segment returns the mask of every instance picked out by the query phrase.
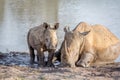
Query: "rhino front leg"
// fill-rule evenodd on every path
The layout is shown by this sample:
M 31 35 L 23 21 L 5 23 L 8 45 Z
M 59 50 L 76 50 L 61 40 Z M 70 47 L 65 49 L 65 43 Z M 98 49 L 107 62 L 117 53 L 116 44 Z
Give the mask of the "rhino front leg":
M 48 67 L 53 66 L 52 62 L 54 55 L 55 50 L 51 50 L 47 51 L 49 52 L 47 65 Z
M 82 54 L 82 55 L 80 59 L 77 63 L 77 66 L 88 67 L 89 67 L 91 63 L 92 63 L 94 59 L 94 55 L 91 53 L 86 53 Z
M 37 57 L 38 63 L 38 64 L 40 67 L 44 67 L 45 65 L 44 56 L 44 54 L 43 50 L 37 50 L 37 55 L 38 59 Z

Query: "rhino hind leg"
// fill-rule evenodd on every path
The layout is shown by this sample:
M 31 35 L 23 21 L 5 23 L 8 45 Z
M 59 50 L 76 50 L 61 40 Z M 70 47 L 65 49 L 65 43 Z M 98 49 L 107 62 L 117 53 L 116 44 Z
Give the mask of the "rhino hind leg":
M 39 62 L 39 55 L 37 53 L 37 62 Z
M 33 64 L 35 62 L 35 58 L 34 49 L 30 46 L 29 45 L 30 57 L 30 64 Z
M 77 66 L 85 67 L 89 67 L 91 63 L 92 63 L 94 58 L 93 54 L 89 53 L 85 53 L 84 55 L 83 53 L 80 59 L 77 63 Z

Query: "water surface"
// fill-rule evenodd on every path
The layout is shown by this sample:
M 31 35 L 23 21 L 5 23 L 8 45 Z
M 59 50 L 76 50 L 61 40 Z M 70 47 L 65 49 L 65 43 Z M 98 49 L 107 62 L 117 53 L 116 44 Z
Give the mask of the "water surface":
M 26 39 L 26 35 L 28 31 L 30 28 L 38 25 L 44 22 L 54 23 L 59 22 L 60 24 L 60 26 L 58 32 L 59 44 L 58 49 L 63 39 L 64 33 L 63 28 L 66 26 L 70 26 L 71 30 L 72 29 L 80 22 L 83 21 L 87 22 L 91 24 L 101 24 L 105 26 L 111 30 L 119 39 L 120 37 L 120 33 L 119 35 L 120 29 L 120 0 L 0 0 L 0 51 L 3 52 L 15 51 L 19 51 L 23 52 L 24 51 L 28 51 L 28 49 Z M 120 59 L 117 60 L 120 61 Z

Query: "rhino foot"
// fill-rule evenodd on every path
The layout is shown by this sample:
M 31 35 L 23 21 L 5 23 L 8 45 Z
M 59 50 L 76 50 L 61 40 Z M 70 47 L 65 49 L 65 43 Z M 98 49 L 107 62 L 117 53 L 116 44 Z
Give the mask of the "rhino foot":
M 47 63 L 47 67 L 53 67 L 55 66 L 51 63 Z
M 33 65 L 35 62 L 32 60 L 30 60 L 30 64 Z
M 45 67 L 46 66 L 46 62 L 38 62 L 38 66 L 41 67 Z
M 82 67 L 89 67 L 90 65 L 90 61 L 86 61 L 85 59 L 78 61 L 76 65 Z
M 86 65 L 88 64 L 81 62 L 83 63 L 77 63 L 77 66 L 84 67 L 89 67 L 89 65 Z
M 39 67 L 45 67 L 45 65 L 43 64 L 39 65 L 41 64 L 38 64 Z
M 88 53 L 84 54 L 81 56 L 81 58 L 77 63 L 78 66 L 85 67 L 89 67 L 93 61 L 94 59 L 94 54 Z

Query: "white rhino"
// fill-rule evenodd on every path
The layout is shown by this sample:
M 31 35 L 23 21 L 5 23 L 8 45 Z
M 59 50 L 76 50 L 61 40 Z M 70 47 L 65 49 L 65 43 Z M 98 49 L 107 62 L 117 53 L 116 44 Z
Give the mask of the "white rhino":
M 120 40 L 109 30 L 105 27 L 101 25 L 90 25 L 84 22 L 82 22 L 78 24 L 73 31 L 70 31 L 69 28 L 66 28 L 64 29 L 65 33 L 64 41 L 63 42 L 60 50 L 61 56 L 61 63 L 65 65 L 69 65 L 71 67 L 79 66 L 88 67 L 92 65 L 96 65 L 108 63 L 114 62 L 114 61 L 120 54 Z
M 53 26 L 48 25 L 50 24 L 44 23 L 42 24 L 41 25 L 30 29 L 28 33 L 27 40 L 30 53 L 30 63 L 33 64 L 35 59 L 34 49 L 35 50 L 37 50 L 37 58 L 39 65 L 44 66 L 45 66 L 44 55 L 44 51 L 48 51 L 49 52 L 47 66 L 51 66 L 52 64 L 52 60 L 54 55 L 55 49 L 56 51 L 58 41 L 57 39 L 56 30 L 58 29 L 59 25 L 59 23 L 57 23 Z

